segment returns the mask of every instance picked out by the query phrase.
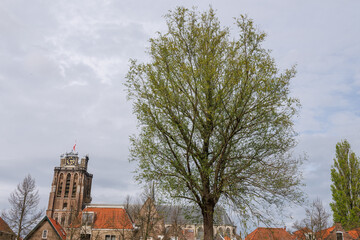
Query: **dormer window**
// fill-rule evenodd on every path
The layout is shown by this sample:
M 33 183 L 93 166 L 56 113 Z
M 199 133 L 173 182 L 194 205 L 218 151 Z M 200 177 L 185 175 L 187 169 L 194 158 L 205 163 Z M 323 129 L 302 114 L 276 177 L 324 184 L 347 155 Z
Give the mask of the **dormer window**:
M 313 240 L 313 235 L 310 231 L 309 233 L 305 233 L 305 236 L 306 240 Z
M 343 240 L 343 233 L 341 232 L 337 232 L 336 235 L 336 239 L 339 240 Z
M 93 223 L 94 217 L 94 213 L 92 212 L 83 212 L 82 215 L 82 224 L 87 225 L 91 225 Z
M 42 235 L 42 239 L 47 239 L 48 230 L 47 232 L 47 230 L 43 230 Z

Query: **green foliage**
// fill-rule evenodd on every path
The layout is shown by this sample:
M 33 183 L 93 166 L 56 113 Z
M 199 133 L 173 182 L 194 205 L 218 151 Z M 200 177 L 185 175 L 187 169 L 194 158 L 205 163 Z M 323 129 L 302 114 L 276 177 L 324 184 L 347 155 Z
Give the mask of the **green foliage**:
M 334 222 L 340 222 L 346 230 L 358 227 L 360 226 L 360 170 L 359 159 L 351 149 L 350 144 L 345 140 L 336 144 L 336 156 L 334 159 L 334 164 L 331 170 L 331 179 L 333 183 L 331 186 L 333 201 L 330 205 L 333 212 L 333 216 Z
M 138 181 L 155 181 L 166 196 L 193 201 L 201 208 L 204 216 L 211 213 L 218 202 L 230 204 L 246 216 L 261 217 L 266 204 L 279 206 L 286 201 L 298 201 L 302 193 L 299 189 L 301 174 L 298 173 L 299 160 L 293 159 L 288 153 L 295 144 L 292 118 L 297 112 L 299 105 L 298 100 L 289 96 L 289 82 L 295 73 L 294 67 L 280 74 L 268 51 L 260 47 L 266 35 L 256 29 L 252 20 L 242 15 L 236 22 L 238 37 L 233 39 L 228 28 L 222 28 L 212 9 L 202 14 L 180 7 L 166 16 L 169 31 L 150 40 L 151 46 L 148 53 L 151 58 L 149 63 L 138 63 L 133 59 L 127 78 L 128 97 L 133 101 L 135 113 L 142 129 L 139 135 L 132 137 L 131 160 L 138 161 L 137 176 Z

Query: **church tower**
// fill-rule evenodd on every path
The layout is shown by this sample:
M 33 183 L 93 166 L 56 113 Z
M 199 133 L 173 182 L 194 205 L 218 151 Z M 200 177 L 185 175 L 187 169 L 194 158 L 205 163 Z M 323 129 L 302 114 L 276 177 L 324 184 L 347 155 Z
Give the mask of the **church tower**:
M 72 152 L 64 154 L 60 156 L 60 167 L 55 167 L 53 179 L 50 192 L 48 208 L 46 212 L 47 216 L 52 218 L 59 222 L 63 227 L 67 227 L 75 217 L 80 210 L 84 209 L 85 205 L 91 202 L 91 187 L 93 175 L 87 172 L 89 157 L 85 156 L 79 161 L 78 153 Z

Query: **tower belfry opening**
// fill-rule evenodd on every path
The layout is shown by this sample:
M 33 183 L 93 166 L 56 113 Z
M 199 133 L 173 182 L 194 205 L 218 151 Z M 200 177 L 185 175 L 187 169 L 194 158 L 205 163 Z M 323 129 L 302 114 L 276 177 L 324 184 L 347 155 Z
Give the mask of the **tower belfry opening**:
M 79 160 L 78 152 L 71 151 L 60 156 L 60 167 L 54 167 L 54 175 L 50 192 L 48 208 L 46 212 L 47 216 L 56 220 L 65 228 L 70 224 L 72 216 L 76 216 L 79 211 L 83 210 L 86 204 L 91 203 L 91 188 L 93 175 L 87 172 L 89 158 L 87 155 Z

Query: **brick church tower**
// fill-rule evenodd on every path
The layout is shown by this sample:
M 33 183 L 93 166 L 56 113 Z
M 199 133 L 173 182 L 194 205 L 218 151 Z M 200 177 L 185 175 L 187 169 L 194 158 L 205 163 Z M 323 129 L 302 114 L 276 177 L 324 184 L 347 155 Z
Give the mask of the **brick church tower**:
M 55 167 L 53 180 L 50 193 L 48 208 L 46 212 L 47 216 L 52 218 L 59 222 L 65 228 L 70 224 L 75 215 L 85 207 L 85 205 L 91 202 L 91 187 L 93 175 L 87 172 L 87 168 L 89 159 L 87 155 L 79 161 L 78 153 L 72 152 L 64 154 L 60 156 L 60 167 Z

